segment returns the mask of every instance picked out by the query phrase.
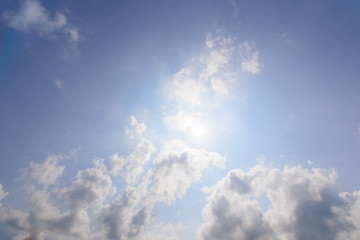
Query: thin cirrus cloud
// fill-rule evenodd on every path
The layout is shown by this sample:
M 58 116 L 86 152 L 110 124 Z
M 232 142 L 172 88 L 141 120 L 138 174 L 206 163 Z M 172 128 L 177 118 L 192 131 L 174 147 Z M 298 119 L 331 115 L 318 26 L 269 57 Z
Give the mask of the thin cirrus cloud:
M 49 12 L 41 4 L 41 3 L 35 0 L 28 0 L 23 2 L 18 12 L 8 11 L 2 14 L 2 18 L 6 21 L 8 26 L 13 28 L 25 34 L 31 34 L 33 33 L 43 37 L 46 37 L 52 39 L 57 39 L 60 37 L 64 37 L 70 42 L 75 44 L 80 41 L 80 35 L 76 27 L 72 26 L 69 22 L 65 14 L 60 12 L 56 12 L 54 16 L 51 16 Z

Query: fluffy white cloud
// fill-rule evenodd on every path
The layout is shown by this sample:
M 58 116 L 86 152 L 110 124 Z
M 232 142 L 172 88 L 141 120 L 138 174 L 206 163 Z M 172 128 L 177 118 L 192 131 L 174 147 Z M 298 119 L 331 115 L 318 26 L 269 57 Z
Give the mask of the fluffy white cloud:
M 101 209 L 101 211 L 99 215 L 99 219 L 102 224 L 102 231 L 106 239 L 143 239 L 143 235 L 145 231 L 145 227 L 149 224 L 150 218 L 150 211 L 152 210 L 145 206 L 140 208 L 136 208 L 142 195 L 136 188 L 132 187 L 126 187 L 123 194 L 116 199 L 115 201 Z
M 144 138 L 141 138 L 139 143 L 136 148 L 134 152 L 133 151 L 127 159 L 126 158 L 127 163 L 126 167 L 126 171 L 123 172 L 122 175 L 127 182 L 130 183 L 136 181 L 136 179 L 143 171 L 143 167 L 145 163 L 149 161 L 152 153 L 156 151 L 156 149 L 152 142 Z
M 134 116 L 131 116 L 130 119 L 130 124 L 131 128 L 127 128 L 126 130 L 126 134 L 128 134 L 130 138 L 135 138 L 141 136 L 142 136 L 145 131 L 147 127 L 146 127 L 145 123 L 139 122 L 137 120 Z
M 138 176 L 143 172 L 143 168 L 144 164 L 150 160 L 151 154 L 157 150 L 153 143 L 142 136 L 146 129 L 146 124 L 138 122 L 134 116 L 131 116 L 130 121 L 131 128 L 128 128 L 126 131 L 130 138 L 138 138 L 139 142 L 136 147 L 134 151 L 127 157 L 121 156 L 117 153 L 110 157 L 111 164 L 109 169 L 112 173 L 116 175 L 125 165 L 126 169 L 122 174 L 123 177 L 128 183 L 135 182 Z
M 183 198 L 187 190 L 191 183 L 201 180 L 203 170 L 208 167 L 209 163 L 211 162 L 217 166 L 222 168 L 224 167 L 225 157 L 213 152 L 208 152 L 204 150 L 194 149 L 189 147 L 184 143 L 178 140 L 176 140 L 166 144 L 154 161 L 155 166 L 153 172 L 153 183 L 149 191 L 149 201 L 154 202 L 161 201 L 170 204 L 177 198 L 179 199 Z
M 30 164 L 27 168 L 23 169 L 22 170 L 23 174 L 20 179 L 26 179 L 34 181 L 43 185 L 46 187 L 47 186 L 55 183 L 57 179 L 61 176 L 65 167 L 63 166 L 59 166 L 58 163 L 63 157 L 62 155 L 52 155 L 48 157 L 47 157 L 45 161 L 41 163 L 38 163 L 30 162 Z
M 286 167 L 282 170 L 275 168 L 267 168 L 262 165 L 257 165 L 248 172 L 244 172 L 240 170 L 233 170 L 213 188 L 212 193 L 208 199 L 208 203 L 203 211 L 204 222 L 198 231 L 200 239 L 307 239 L 356 239 L 348 236 L 358 236 L 358 231 L 354 226 L 359 223 L 356 211 L 358 200 L 358 193 L 337 195 L 332 189 L 336 175 L 334 171 L 329 171 L 314 168 L 310 171 L 299 166 L 293 167 Z M 262 194 L 266 195 L 271 205 L 267 209 L 259 203 L 258 199 Z M 349 197 L 350 207 L 345 200 L 345 196 Z
M 81 170 L 77 173 L 77 177 L 70 188 L 63 188 L 58 190 L 57 193 L 64 201 L 70 208 L 75 210 L 83 208 L 88 208 L 97 205 L 101 205 L 105 200 L 109 196 L 113 195 L 116 191 L 115 187 L 112 186 L 112 180 L 106 167 L 101 160 L 94 160 L 94 167 L 83 170 Z
M 66 17 L 63 13 L 57 12 L 54 17 L 50 17 L 50 15 L 42 5 L 39 1 L 33 0 L 27 0 L 22 3 L 20 10 L 17 12 L 8 11 L 3 14 L 2 18 L 7 21 L 9 27 L 11 27 L 26 34 L 35 33 L 41 36 L 49 37 L 55 39 L 62 35 L 66 36 L 70 42 L 77 43 L 80 39 L 78 30 L 70 25 Z

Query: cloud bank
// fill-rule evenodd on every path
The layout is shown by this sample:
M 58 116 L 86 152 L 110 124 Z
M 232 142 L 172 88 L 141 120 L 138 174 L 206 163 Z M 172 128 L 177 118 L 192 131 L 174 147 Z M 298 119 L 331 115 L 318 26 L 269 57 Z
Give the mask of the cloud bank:
M 156 149 L 151 141 L 142 137 L 146 127 L 132 116 L 128 132 L 137 132 L 138 143 L 133 152 L 126 156 L 115 154 L 109 157 L 109 161 L 94 159 L 92 167 L 78 171 L 74 179 L 69 185 L 63 184 L 62 174 L 66 169 L 64 155 L 51 155 L 42 162 L 30 162 L 29 167 L 23 168 L 21 178 L 28 190 L 25 194 L 29 197 L 24 199 L 27 209 L 14 209 L 1 203 L 9 194 L 0 184 L 0 229 L 6 229 L 8 235 L 16 239 L 177 239 L 181 225 L 176 226 L 169 223 L 155 224 L 156 215 L 152 214 L 154 207 L 160 203 L 171 205 L 185 197 L 189 188 L 193 183 L 201 181 L 203 170 L 213 166 L 223 169 L 226 159 L 218 153 L 192 148 L 178 139 L 165 143 L 153 157 Z M 360 191 L 337 193 L 335 186 L 336 171 L 317 168 L 306 169 L 301 166 L 287 166 L 282 169 L 267 166 L 262 162 L 252 168 L 247 172 L 237 169 L 231 170 L 213 186 L 205 188 L 208 196 L 203 195 L 207 202 L 202 212 L 204 222 L 198 226 L 197 239 L 275 239 L 279 240 L 322 239 L 332 239 L 336 240 L 355 239 L 360 238 Z M 119 175 L 123 178 L 124 186 L 120 187 L 113 182 L 119 181 Z M 145 170 L 144 166 L 152 159 L 151 167 Z
M 307 170 L 300 166 L 288 167 L 281 169 L 267 167 L 263 165 L 257 165 L 247 172 L 243 172 L 239 169 L 231 170 L 226 176 L 214 186 L 208 198 L 208 202 L 203 211 L 203 217 L 205 221 L 198 230 L 199 239 L 277 239 L 281 240 L 290 239 L 298 240 L 303 239 L 357 239 L 359 235 L 359 192 L 337 194 L 334 189 L 334 183 L 336 174 L 333 170 L 329 171 L 322 169 L 314 168 Z M 269 206 L 260 206 L 267 204 L 260 201 L 261 197 L 266 197 Z

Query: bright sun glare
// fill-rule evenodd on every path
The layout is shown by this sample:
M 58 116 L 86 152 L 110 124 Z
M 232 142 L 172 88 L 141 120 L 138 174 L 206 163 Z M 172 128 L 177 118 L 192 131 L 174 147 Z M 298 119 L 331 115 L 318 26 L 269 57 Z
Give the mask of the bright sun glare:
M 204 138 L 207 134 L 207 129 L 204 123 L 197 121 L 191 125 L 191 130 L 190 128 L 191 134 L 191 135 L 198 139 L 200 139 Z

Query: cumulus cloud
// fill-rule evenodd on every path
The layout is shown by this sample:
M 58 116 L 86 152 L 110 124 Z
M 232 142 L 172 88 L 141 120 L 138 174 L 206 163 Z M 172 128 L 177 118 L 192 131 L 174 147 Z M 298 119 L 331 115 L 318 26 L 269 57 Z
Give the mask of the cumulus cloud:
M 143 171 L 143 167 L 145 163 L 149 161 L 152 153 L 156 151 L 156 149 L 152 142 L 144 138 L 142 138 L 136 148 L 134 152 L 132 152 L 128 158 L 125 160 L 128 162 L 126 167 L 126 171 L 124 171 L 122 175 L 124 178 L 128 183 L 133 182 L 136 180 L 137 176 L 139 176 Z
M 22 168 L 23 175 L 22 173 L 21 179 L 25 179 L 33 181 L 40 184 L 44 186 L 47 186 L 55 183 L 57 179 L 61 176 L 65 167 L 63 166 L 59 166 L 58 163 L 63 157 L 62 155 L 49 155 L 44 162 L 40 163 L 38 163 L 30 162 L 30 164 L 27 168 L 23 169 Z
M 138 122 L 136 118 L 133 116 L 131 116 L 130 119 L 130 124 L 131 128 L 127 128 L 126 130 L 126 134 L 131 138 L 141 137 L 145 131 L 147 127 L 146 127 L 145 123 Z
M 141 226 L 142 228 L 145 224 L 147 214 L 142 214 L 141 209 L 139 214 L 135 213 L 134 209 L 139 200 L 136 189 L 133 187 L 127 187 L 122 195 L 116 199 L 113 203 L 107 205 L 100 211 L 99 218 L 101 222 L 103 231 L 106 236 L 106 239 L 127 239 L 128 236 L 137 234 L 138 236 Z
M 194 149 L 189 147 L 184 143 L 178 140 L 166 144 L 154 161 L 155 166 L 153 172 L 153 183 L 149 191 L 149 195 L 150 201 L 161 201 L 169 204 L 173 202 L 176 198 L 180 199 L 184 197 L 187 189 L 192 182 L 200 181 L 202 176 L 201 172 L 208 167 L 209 163 L 212 163 L 217 166 L 222 168 L 224 167 L 225 157 L 213 152 L 208 152 L 204 150 Z
M 204 169 L 212 165 L 223 169 L 226 158 L 217 153 L 191 147 L 179 140 L 170 141 L 165 143 L 151 162 L 151 154 L 155 148 L 151 141 L 144 139 L 141 135 L 146 127 L 132 118 L 130 130 L 137 134 L 138 144 L 129 156 L 124 157 L 118 153 L 111 155 L 109 167 L 100 159 L 94 159 L 92 167 L 78 171 L 73 181 L 66 185 L 49 186 L 58 182 L 65 168 L 58 164 L 63 155 L 52 155 L 39 163 L 32 163 L 23 170 L 22 178 L 32 191 L 25 191 L 24 208 L 19 210 L 0 205 L 0 230 L 10 230 L 6 233 L 14 239 L 34 239 L 38 240 L 51 239 L 59 240 L 64 239 L 179 239 L 179 232 L 182 228 L 180 223 L 164 224 L 156 218 L 155 208 L 159 203 L 172 204 L 184 198 L 191 184 L 201 181 Z M 334 189 L 336 171 L 317 168 L 306 169 L 300 166 L 287 166 L 282 169 L 266 166 L 261 155 L 259 163 L 248 171 L 238 169 L 230 170 L 225 177 L 212 186 L 203 188 L 208 197 L 202 213 L 204 221 L 199 227 L 197 233 L 199 239 L 247 239 L 272 240 L 328 239 L 335 240 L 356 239 L 360 238 L 360 191 L 337 193 Z M 124 186 L 113 185 L 117 175 L 127 180 Z M 0 183 L 0 201 L 8 195 Z M 146 162 L 153 163 L 148 171 L 143 172 Z M 141 176 L 140 181 L 134 180 Z
M 198 230 L 199 239 L 319 239 L 355 239 L 348 236 L 358 236 L 358 231 L 355 227 L 359 221 L 352 215 L 357 205 L 358 197 L 357 193 L 352 194 L 337 194 L 332 190 L 336 174 L 332 171 L 321 169 L 306 170 L 300 166 L 292 167 L 286 167 L 282 170 L 275 168 L 268 168 L 262 165 L 257 165 L 248 172 L 244 172 L 240 170 L 231 170 L 226 177 L 217 183 L 208 199 L 208 202 L 203 211 L 204 222 Z M 259 198 L 263 194 L 267 195 L 270 205 L 267 209 L 259 203 Z
M 138 122 L 134 116 L 131 116 L 130 121 L 131 128 L 128 128 L 126 131 L 130 138 L 138 138 L 139 142 L 136 147 L 134 151 L 127 157 L 121 156 L 117 153 L 110 157 L 111 164 L 109 169 L 115 175 L 125 166 L 126 170 L 122 174 L 123 177 L 128 183 L 135 182 L 138 176 L 143 172 L 143 168 L 144 164 L 150 160 L 152 153 L 156 151 L 156 148 L 153 143 L 142 136 L 146 129 L 146 124 Z
M 8 11 L 2 14 L 2 18 L 7 22 L 8 26 L 13 28 L 26 34 L 34 33 L 40 36 L 56 39 L 62 36 L 66 37 L 66 39 L 73 43 L 77 43 L 80 39 L 79 31 L 69 23 L 64 13 L 58 12 L 52 17 L 49 13 L 39 1 L 35 0 L 25 0 L 22 4 L 18 12 Z
M 112 180 L 107 170 L 107 167 L 104 165 L 102 160 L 94 160 L 94 167 L 79 171 L 75 180 L 70 188 L 63 188 L 58 190 L 57 193 L 71 209 L 78 209 L 91 207 L 95 205 L 101 205 L 105 200 L 109 196 L 115 193 L 116 191 L 115 187 L 112 186 Z

